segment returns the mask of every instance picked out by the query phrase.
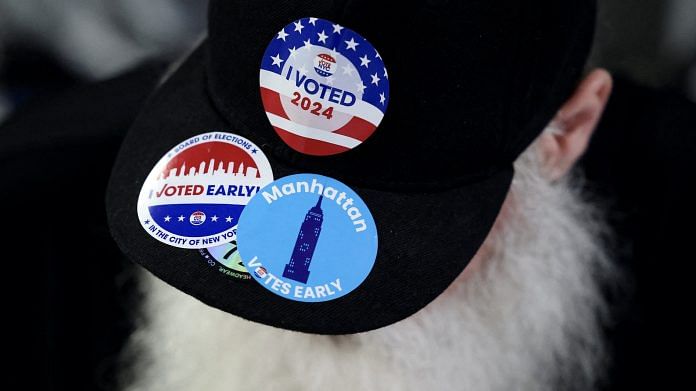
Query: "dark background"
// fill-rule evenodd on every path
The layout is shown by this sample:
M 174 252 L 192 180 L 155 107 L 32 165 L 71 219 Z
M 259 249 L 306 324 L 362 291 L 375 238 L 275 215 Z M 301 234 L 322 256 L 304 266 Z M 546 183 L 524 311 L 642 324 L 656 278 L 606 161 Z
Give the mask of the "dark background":
M 114 389 L 119 348 L 133 326 L 129 315 L 139 302 L 132 288 L 132 265 L 121 257 L 106 229 L 103 196 L 111 165 L 121 140 L 140 107 L 165 71 L 167 64 L 196 43 L 205 30 L 205 0 L 0 0 L 0 195 L 6 227 L 19 234 L 3 252 L 5 283 L 7 356 L 13 362 L 11 379 L 20 382 L 14 389 L 49 389 L 64 390 Z M 603 120 L 581 165 L 589 180 L 588 186 L 605 205 L 616 236 L 616 261 L 628 278 L 620 291 L 611 292 L 615 316 L 607 331 L 615 357 L 606 390 L 677 389 L 689 378 L 687 348 L 691 291 L 690 272 L 695 195 L 693 191 L 696 143 L 696 0 L 652 0 L 637 2 L 600 0 L 600 17 L 592 65 L 607 67 L 616 77 L 616 89 Z M 51 232 L 37 242 L 33 236 L 46 231 Z

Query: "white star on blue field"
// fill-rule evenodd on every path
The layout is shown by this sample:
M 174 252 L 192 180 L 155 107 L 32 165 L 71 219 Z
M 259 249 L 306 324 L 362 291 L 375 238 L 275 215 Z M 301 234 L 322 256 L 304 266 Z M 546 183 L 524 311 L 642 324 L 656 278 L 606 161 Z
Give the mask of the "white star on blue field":
M 327 48 L 330 52 L 339 53 L 350 60 L 358 68 L 360 82 L 356 84 L 356 91 L 363 92 L 362 100 L 376 107 L 384 113 L 389 100 L 389 85 L 388 74 L 384 63 L 380 55 L 365 38 L 345 27 L 317 18 L 305 18 L 289 24 L 275 34 L 265 53 L 261 66 L 262 69 L 276 73 L 281 74 L 286 61 L 297 49 L 309 44 Z M 352 73 L 352 69 L 348 71 L 344 69 L 342 74 Z

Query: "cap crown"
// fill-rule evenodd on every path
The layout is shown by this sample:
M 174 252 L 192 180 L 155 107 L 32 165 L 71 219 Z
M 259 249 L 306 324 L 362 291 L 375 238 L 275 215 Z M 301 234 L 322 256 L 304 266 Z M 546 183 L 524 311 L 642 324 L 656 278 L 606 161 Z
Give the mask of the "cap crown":
M 382 188 L 418 188 L 449 186 L 479 178 L 510 164 L 541 131 L 576 85 L 591 45 L 594 26 L 595 2 L 590 0 L 550 0 L 522 1 L 516 0 L 391 2 L 359 0 L 311 1 L 265 0 L 243 1 L 213 1 L 209 11 L 209 38 L 208 87 L 212 101 L 238 132 L 251 138 L 282 162 L 300 169 L 332 176 L 354 183 Z M 337 155 L 322 157 L 304 155 L 289 148 L 276 134 L 266 118 L 259 91 L 259 70 L 265 48 L 289 22 L 308 17 L 322 18 L 349 28 L 366 38 L 379 52 L 389 72 L 390 100 L 383 120 L 372 137 L 356 148 Z

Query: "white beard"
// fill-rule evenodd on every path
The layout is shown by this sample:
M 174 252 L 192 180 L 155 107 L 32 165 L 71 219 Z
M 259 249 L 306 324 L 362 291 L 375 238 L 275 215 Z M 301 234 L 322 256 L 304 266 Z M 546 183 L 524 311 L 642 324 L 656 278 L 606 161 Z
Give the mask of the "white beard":
M 454 282 L 446 292 L 417 314 L 396 324 L 371 332 L 345 336 L 318 336 L 286 331 L 246 321 L 209 307 L 167 285 L 146 272 L 140 272 L 140 283 L 145 296 L 139 324 L 124 355 L 129 367 L 123 371 L 123 382 L 127 390 L 433 390 L 522 390 L 593 389 L 601 378 L 606 363 L 601 326 L 606 310 L 601 287 L 614 276 L 600 239 L 605 227 L 596 211 L 565 182 L 550 184 L 540 176 L 534 150 L 529 150 L 516 162 L 516 175 L 502 218 L 486 242 L 487 253 L 479 268 Z

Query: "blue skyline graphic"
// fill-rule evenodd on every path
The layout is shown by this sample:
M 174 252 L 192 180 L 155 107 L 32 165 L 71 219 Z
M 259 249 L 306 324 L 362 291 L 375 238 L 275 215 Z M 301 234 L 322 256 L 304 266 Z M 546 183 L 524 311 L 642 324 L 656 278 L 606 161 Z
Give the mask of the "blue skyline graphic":
M 323 220 L 323 212 L 321 208 L 321 204 L 323 197 L 320 195 L 316 205 L 309 209 L 300 228 L 290 260 L 285 266 L 284 271 L 282 276 L 301 283 L 306 284 L 310 273 L 309 268 L 321 231 Z

